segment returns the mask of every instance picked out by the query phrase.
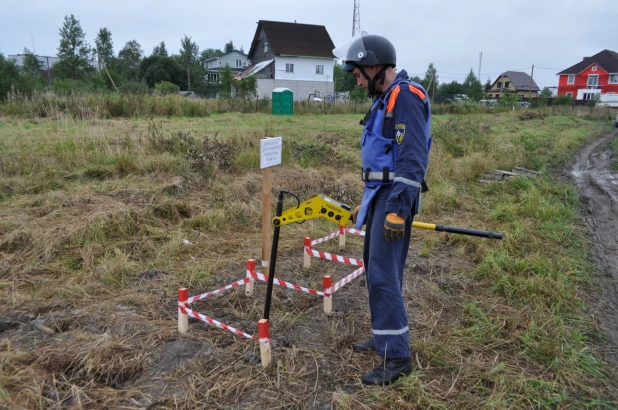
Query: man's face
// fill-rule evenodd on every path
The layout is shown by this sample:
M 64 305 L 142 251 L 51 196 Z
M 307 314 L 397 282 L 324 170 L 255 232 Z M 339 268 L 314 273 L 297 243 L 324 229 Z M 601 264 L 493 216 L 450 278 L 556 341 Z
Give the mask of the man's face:
M 366 90 L 368 89 L 368 81 L 362 74 L 358 67 L 354 67 L 352 73 L 356 80 L 356 84 Z M 363 66 L 363 67 L 369 78 L 373 78 L 378 70 L 378 66 Z

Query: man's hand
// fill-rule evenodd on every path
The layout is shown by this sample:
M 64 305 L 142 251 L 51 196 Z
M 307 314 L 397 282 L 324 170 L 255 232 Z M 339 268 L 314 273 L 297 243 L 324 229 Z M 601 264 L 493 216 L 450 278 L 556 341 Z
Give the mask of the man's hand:
M 357 205 L 354 209 L 353 211 L 350 219 L 353 224 L 356 224 L 356 221 L 358 213 L 360 209 L 360 205 Z
M 393 241 L 401 239 L 404 236 L 405 220 L 399 216 L 395 213 L 388 213 L 385 220 L 383 233 L 385 241 Z

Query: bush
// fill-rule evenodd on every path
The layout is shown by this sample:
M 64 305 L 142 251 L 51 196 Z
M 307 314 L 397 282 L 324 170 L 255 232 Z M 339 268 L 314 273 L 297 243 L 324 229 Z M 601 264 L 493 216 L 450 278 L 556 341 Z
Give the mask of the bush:
M 574 104 L 574 100 L 570 96 L 562 95 L 564 96 L 560 96 L 554 99 L 553 104 L 556 105 L 562 105 L 569 106 Z
M 149 88 L 145 82 L 131 81 L 130 80 L 122 83 L 118 88 L 119 92 L 123 94 L 132 94 L 141 95 L 149 93 Z
M 154 87 L 156 92 L 162 95 L 178 93 L 180 89 L 177 85 L 170 82 L 165 81 L 161 81 L 163 82 L 156 83 Z

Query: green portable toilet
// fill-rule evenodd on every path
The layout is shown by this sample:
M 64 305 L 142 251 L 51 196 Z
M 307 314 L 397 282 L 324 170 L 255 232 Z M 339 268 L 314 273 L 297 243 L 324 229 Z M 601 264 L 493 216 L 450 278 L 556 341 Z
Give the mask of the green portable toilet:
M 280 87 L 276 88 L 272 91 L 272 115 L 293 115 L 294 106 L 293 101 L 293 91 L 287 88 Z

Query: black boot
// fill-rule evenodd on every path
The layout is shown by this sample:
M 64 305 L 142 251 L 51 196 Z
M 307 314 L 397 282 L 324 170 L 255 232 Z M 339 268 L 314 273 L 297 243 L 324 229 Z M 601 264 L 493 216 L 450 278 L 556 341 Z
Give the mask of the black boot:
M 353 344 L 353 351 L 356 352 L 363 352 L 376 351 L 376 347 L 375 342 L 373 338 L 372 338 L 364 342 Z
M 370 385 L 388 385 L 395 381 L 402 376 L 412 373 L 412 368 L 410 358 L 403 359 L 384 359 L 384 362 L 374 369 L 363 375 L 362 380 L 363 384 Z

